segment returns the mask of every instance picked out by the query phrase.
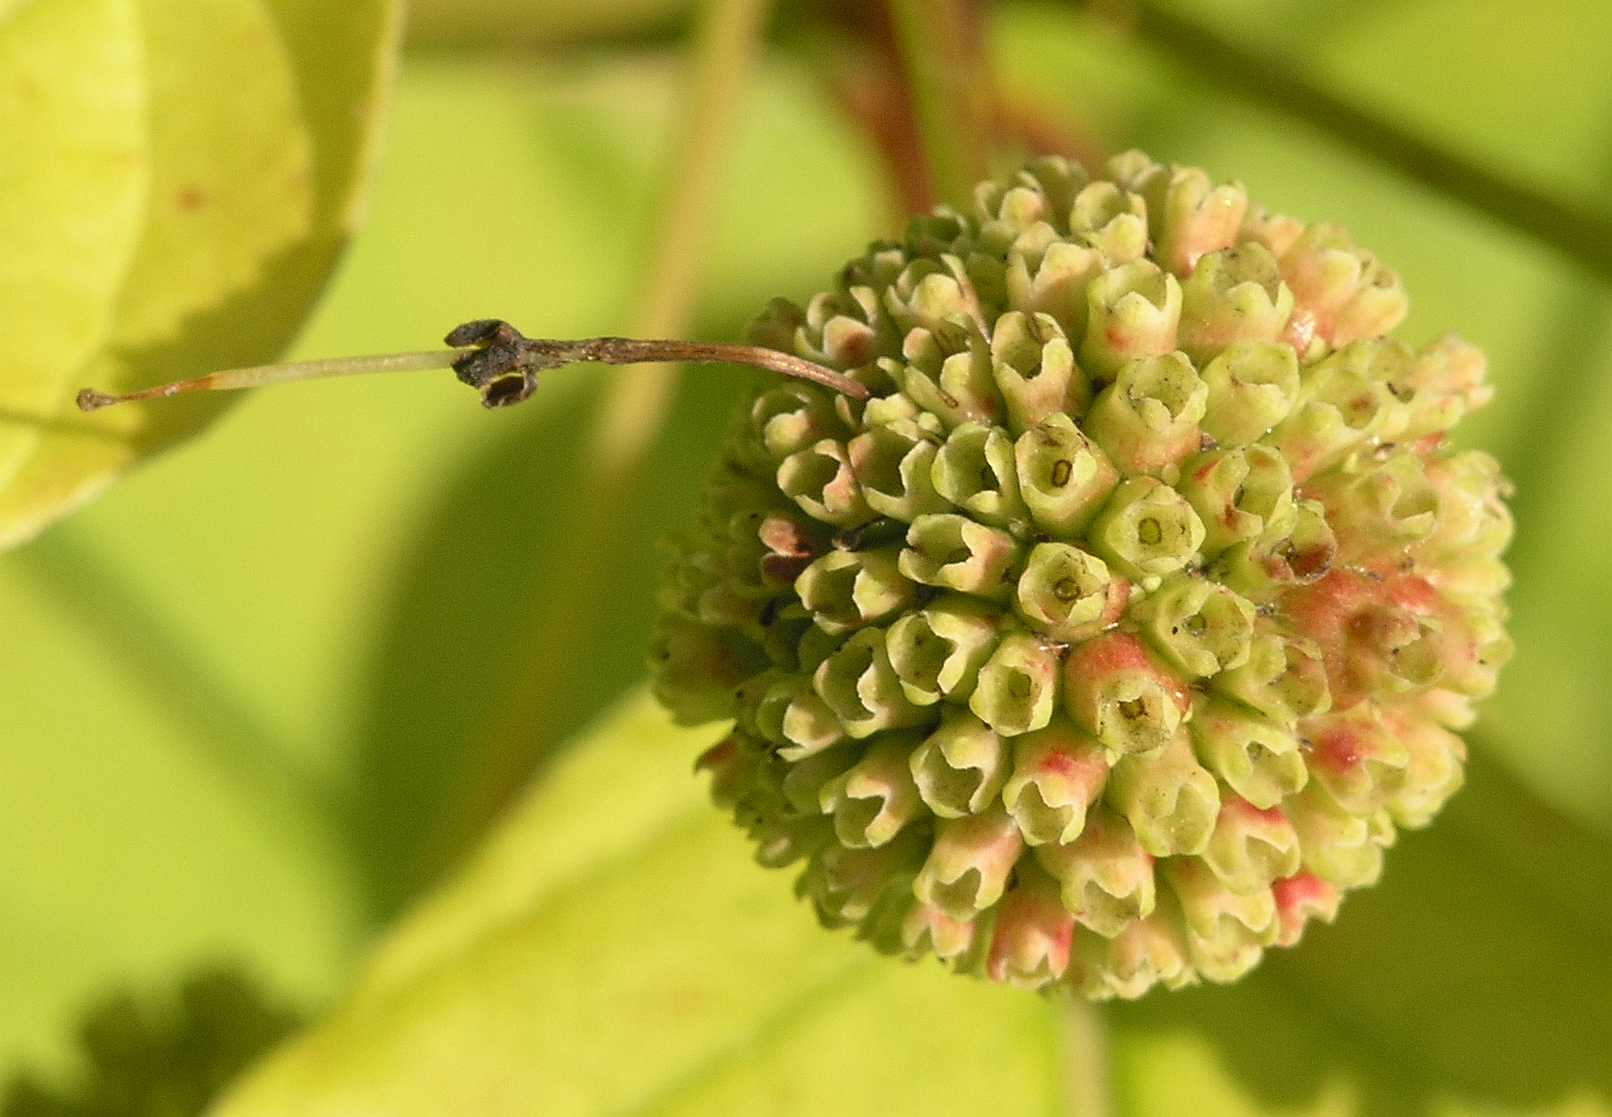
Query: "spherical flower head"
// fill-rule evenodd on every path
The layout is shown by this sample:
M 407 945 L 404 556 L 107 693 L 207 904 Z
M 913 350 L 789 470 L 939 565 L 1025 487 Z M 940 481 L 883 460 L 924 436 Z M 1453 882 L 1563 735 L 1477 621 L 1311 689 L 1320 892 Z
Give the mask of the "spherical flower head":
M 658 696 L 683 722 L 731 721 L 731 732 L 699 762 L 767 866 L 799 865 L 797 889 L 827 926 L 848 926 L 877 949 L 1020 985 L 1108 999 L 1244 975 L 1269 947 L 1295 945 L 1309 919 L 1332 920 L 1345 891 L 1375 883 L 1398 828 L 1426 826 L 1463 780 L 1463 729 L 1506 658 L 1506 484 L 1489 455 L 1449 448 L 1446 432 L 1488 397 L 1482 355 L 1453 337 L 1417 350 L 1389 336 L 1407 310 L 1398 277 L 1336 227 L 1273 216 L 1251 205 L 1241 186 L 1130 152 L 1093 177 L 1065 159 L 1043 158 L 977 190 L 971 208 L 915 219 L 902 242 L 874 244 L 803 308 L 776 300 L 756 323 L 751 340 L 836 368 L 870 389 L 865 403 L 801 382 L 763 384 L 736 423 L 694 532 L 675 549 L 653 656 Z

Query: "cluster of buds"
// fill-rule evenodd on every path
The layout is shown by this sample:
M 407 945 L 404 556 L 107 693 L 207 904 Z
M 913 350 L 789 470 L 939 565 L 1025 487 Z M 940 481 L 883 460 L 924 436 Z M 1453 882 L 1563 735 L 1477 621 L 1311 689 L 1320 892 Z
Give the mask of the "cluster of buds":
M 753 327 L 753 342 L 836 368 L 868 390 L 866 401 L 800 381 L 763 385 L 738 421 L 693 532 L 672 559 L 653 658 L 658 696 L 682 722 L 733 722 L 700 764 L 768 867 L 802 865 L 797 887 L 827 926 L 848 926 L 882 952 L 940 958 L 960 972 L 1101 999 L 1243 975 L 1270 945 L 1294 945 L 1310 918 L 1333 919 L 1343 892 L 1374 883 L 1398 828 L 1425 826 L 1463 780 L 1463 729 L 1505 659 L 1505 484 L 1492 457 L 1446 446 L 1448 429 L 1487 398 L 1482 354 L 1451 337 L 1417 351 L 1388 336 L 1407 310 L 1398 277 L 1338 230 L 1253 209 L 1241 187 L 1128 152 L 1095 178 L 1065 159 L 1044 158 L 976 191 L 972 208 L 915 219 L 902 242 L 876 243 L 803 308 L 776 300 Z

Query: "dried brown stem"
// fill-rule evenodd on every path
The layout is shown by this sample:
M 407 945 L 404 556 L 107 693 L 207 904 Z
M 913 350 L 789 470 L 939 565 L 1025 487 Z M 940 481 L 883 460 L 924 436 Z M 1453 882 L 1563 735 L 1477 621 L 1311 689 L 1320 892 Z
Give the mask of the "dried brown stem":
M 570 364 L 589 363 L 628 365 L 659 362 L 739 364 L 813 382 L 861 401 L 869 396 L 867 387 L 839 372 L 790 354 L 756 346 L 663 339 L 640 339 L 610 336 L 571 340 L 525 338 L 507 322 L 487 320 L 464 324 L 448 336 L 448 345 L 473 347 L 453 363 L 460 380 L 482 392 L 484 405 L 490 408 L 521 402 L 536 389 L 537 373 Z

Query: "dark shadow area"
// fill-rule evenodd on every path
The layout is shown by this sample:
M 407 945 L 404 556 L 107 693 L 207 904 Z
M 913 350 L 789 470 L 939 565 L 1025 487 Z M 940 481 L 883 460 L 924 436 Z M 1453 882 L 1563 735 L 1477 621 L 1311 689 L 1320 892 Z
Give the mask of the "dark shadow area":
M 1550 1105 L 1578 1092 L 1612 1099 L 1612 899 L 1607 890 L 1612 842 L 1566 822 L 1481 753 L 1473 758 L 1468 786 L 1426 833 L 1405 835 L 1388 857 L 1381 885 L 1345 900 L 1335 927 L 1312 926 L 1296 950 L 1272 952 L 1256 974 L 1230 988 L 1207 987 L 1116 1008 L 1109 1018 L 1120 1035 L 1185 1029 L 1210 1042 L 1240 1082 L 1263 1101 L 1296 1106 L 1345 1080 L 1357 1098 L 1358 1113 L 1424 1116 L 1453 1101 L 1520 1108 Z
M 0 1085 L 0 1117 L 200 1117 L 233 1079 L 263 1053 L 303 1025 L 302 1017 L 266 991 L 239 964 L 218 964 L 197 970 L 160 998 L 119 989 L 87 1008 L 76 1029 L 81 1058 L 74 1074 L 50 1081 L 23 1070 Z
M 366 723 L 355 727 L 361 846 L 377 920 L 394 912 L 431 877 L 444 828 L 458 825 L 466 800 L 479 795 L 492 745 L 510 711 L 539 705 L 547 714 L 542 723 L 518 728 L 527 772 L 624 690 L 641 681 L 661 566 L 659 540 L 690 525 L 731 416 L 750 380 L 744 370 L 709 367 L 687 370 L 673 408 L 607 551 L 577 558 L 570 544 L 585 513 L 579 473 L 583 448 L 599 402 L 599 371 L 579 368 L 551 374 L 530 405 L 488 419 L 487 443 L 468 460 L 448 463 L 439 497 L 391 581 L 395 595 L 389 615 L 377 619 L 379 635 L 369 674 Z M 552 645 L 553 625 L 582 584 L 604 587 L 583 633 L 563 647 Z M 696 329 L 694 336 L 737 336 L 742 324 L 730 321 Z M 586 579 L 569 562 L 594 564 Z M 665 375 L 663 369 L 646 369 L 630 375 Z

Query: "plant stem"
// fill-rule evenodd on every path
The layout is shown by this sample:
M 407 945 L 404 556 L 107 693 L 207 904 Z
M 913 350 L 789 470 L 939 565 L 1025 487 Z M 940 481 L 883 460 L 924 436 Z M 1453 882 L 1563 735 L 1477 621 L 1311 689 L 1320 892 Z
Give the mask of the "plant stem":
M 535 391 L 539 372 L 570 364 L 593 363 L 612 365 L 676 362 L 740 364 L 816 383 L 857 399 L 866 399 L 870 393 L 864 385 L 834 370 L 790 354 L 758 346 L 608 336 L 571 340 L 526 338 L 506 321 L 483 320 L 462 325 L 447 336 L 448 344 L 475 346 L 454 360 L 453 366 L 461 381 L 480 390 L 486 407 L 499 407 L 523 401 Z
M 1612 216 L 1552 195 L 1431 142 L 1330 92 L 1287 61 L 1249 48 L 1155 0 L 1072 0 L 1071 6 L 1111 19 L 1121 28 L 1224 91 L 1303 122 L 1337 142 L 1508 228 L 1554 249 L 1602 280 L 1612 280 Z
M 958 205 L 968 200 L 975 184 L 988 174 L 994 87 L 984 56 L 984 17 L 977 0 L 888 0 L 889 16 L 906 89 L 906 96 L 920 138 L 930 191 L 940 201 Z
M 545 617 L 541 630 L 522 633 L 522 662 L 553 664 L 549 676 L 517 689 L 489 717 L 483 762 L 440 829 L 440 842 L 426 853 L 421 875 L 430 880 L 452 866 L 497 818 L 543 759 L 546 732 L 565 689 L 566 673 L 586 666 L 556 662 L 551 649 L 575 646 L 599 612 L 599 602 L 608 591 L 606 564 L 598 562 L 638 492 L 646 458 L 670 409 L 680 379 L 669 369 L 646 377 L 626 367 L 605 388 L 599 419 L 579 467 L 586 516 L 570 536 L 570 568 L 578 573 L 561 609 Z M 707 227 L 746 76 L 770 8 L 770 0 L 708 0 L 702 7 L 693 48 L 694 60 L 683 119 L 673 139 L 661 231 L 635 332 L 663 336 L 683 332 L 691 315 Z

